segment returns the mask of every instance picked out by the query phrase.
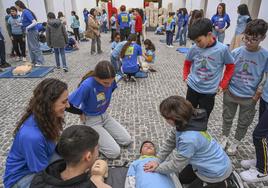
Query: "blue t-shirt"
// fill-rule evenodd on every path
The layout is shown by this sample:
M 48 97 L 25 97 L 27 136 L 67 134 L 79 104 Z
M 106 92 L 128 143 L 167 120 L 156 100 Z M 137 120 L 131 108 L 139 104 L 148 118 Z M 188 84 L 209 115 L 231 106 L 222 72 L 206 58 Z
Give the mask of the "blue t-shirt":
M 152 57 L 152 61 L 147 63 L 155 63 L 155 52 L 152 50 L 146 50 L 145 56 L 146 55 L 147 56 L 151 56 Z
M 128 41 L 121 41 L 123 42 L 119 42 L 113 50 L 111 55 L 115 58 L 118 59 L 120 55 L 121 51 L 123 47 L 127 42 Z
M 43 25 L 42 23 L 38 23 L 36 26 L 36 27 L 39 33 L 40 32 L 45 32 L 46 30 L 46 29 Z
M 247 15 L 238 15 L 236 28 L 235 31 L 235 35 L 242 34 L 244 31 L 246 27 L 248 19 L 251 17 Z
M 125 53 L 125 55 L 123 59 L 122 60 L 122 69 L 124 73 L 135 73 L 139 71 L 138 56 L 140 56 L 142 55 L 142 51 L 141 46 L 135 43 L 132 43 L 127 49 Z
M 118 22 L 120 29 L 122 29 L 129 28 L 130 26 L 130 18 L 129 14 L 125 12 L 121 12 L 118 16 Z
M 224 16 L 216 15 L 214 15 L 211 19 L 212 22 L 215 27 L 217 26 L 219 29 L 223 29 L 227 23 L 230 23 L 230 19 L 228 14 L 224 14 Z
M 115 80 L 109 88 L 105 87 L 96 81 L 94 77 L 89 77 L 81 83 L 81 85 L 74 91 L 70 94 L 69 98 L 69 102 L 76 107 L 82 110 L 85 115 L 90 116 L 97 116 L 102 114 L 105 113 L 110 103 L 112 93 L 117 87 Z
M 232 51 L 232 54 L 235 60 L 235 70 L 229 85 L 229 91 L 236 96 L 241 97 L 253 97 L 262 78 L 264 72 L 268 72 L 268 51 L 263 48 L 256 52 L 251 52 L 247 50 L 245 46 L 244 46 L 237 48 Z
M 89 15 L 89 11 L 85 10 L 87 11 L 83 11 L 84 21 L 87 22 L 88 20 Z
M 176 148 L 179 154 L 185 158 L 189 159 L 189 164 L 191 164 L 194 171 L 198 171 L 196 173 L 209 178 L 218 178 L 223 177 L 231 165 L 230 159 L 220 146 L 207 132 L 203 131 L 181 131 L 183 132 L 176 131 Z
M 192 62 L 190 73 L 187 79 L 188 81 L 188 85 L 198 93 L 207 94 L 215 94 L 219 86 L 222 76 L 225 64 L 233 64 L 234 60 L 227 46 L 220 42 L 216 42 L 214 46 L 207 48 L 200 48 L 195 45 L 191 48 L 187 54 L 186 59 L 187 60 Z
M 35 20 L 34 16 L 33 15 L 30 10 L 26 9 L 24 9 L 21 16 L 22 21 L 22 25 L 24 29 L 25 28 L 30 25 L 32 24 L 33 20 Z M 37 30 L 36 26 L 33 27 L 28 30 Z
M 167 17 L 166 26 L 166 31 L 173 31 L 175 26 L 175 19 L 171 17 L 169 17 L 168 19 Z
M 184 23 L 184 16 L 180 13 L 178 14 L 177 15 L 178 20 L 177 24 L 180 29 L 183 25 Z
M 14 35 L 21 35 L 23 34 L 23 30 L 21 25 L 22 21 L 20 16 L 18 15 L 14 17 L 12 16 L 10 16 L 8 20 L 8 24 L 10 24 L 11 28 L 11 33 Z
M 6 162 L 6 168 L 4 176 L 4 184 L 6 188 L 10 188 L 22 178 L 27 175 L 39 172 L 45 169 L 47 166 L 51 157 L 54 152 L 56 144 L 53 141 L 49 140 L 43 135 L 36 122 L 32 114 L 23 124 L 20 128 L 15 137 L 9 153 Z
M 150 161 L 158 161 L 158 159 L 157 158 L 152 156 L 152 157 L 141 158 L 134 161 L 129 167 L 128 171 L 127 176 L 134 176 L 136 181 L 136 188 L 175 188 L 174 184 L 170 176 L 158 173 L 152 172 L 145 172 L 144 169 L 144 165 Z

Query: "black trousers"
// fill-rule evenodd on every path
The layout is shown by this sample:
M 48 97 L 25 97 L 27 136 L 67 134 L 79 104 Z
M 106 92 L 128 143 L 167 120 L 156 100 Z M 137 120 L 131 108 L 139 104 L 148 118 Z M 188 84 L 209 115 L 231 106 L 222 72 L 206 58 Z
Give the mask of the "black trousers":
M 111 29 L 111 40 L 113 43 L 115 35 L 116 31 L 116 29 Z M 121 39 L 121 36 L 120 37 Z
M 142 33 L 140 32 L 138 32 L 136 33 L 137 37 L 137 41 L 136 41 L 138 45 L 142 46 L 141 45 L 141 37 Z
M 22 57 L 26 57 L 25 48 L 25 41 L 23 39 L 23 35 L 12 35 L 13 38 L 12 43 L 17 56 Z
M 4 64 L 5 62 L 6 64 L 6 58 L 5 45 L 4 41 L 0 39 L 0 65 Z
M 187 94 L 186 95 L 186 99 L 191 102 L 194 108 L 200 107 L 198 108 L 205 109 L 207 112 L 208 119 L 214 107 L 215 99 L 216 92 L 215 94 L 202 94 L 197 92 L 190 87 L 188 86 Z
M 80 41 L 79 28 L 73 28 L 74 36 L 75 34 L 75 39 L 78 41 Z
M 203 186 L 204 182 L 196 176 L 191 165 L 187 165 L 179 174 L 179 179 L 182 185 L 183 184 L 189 184 L 189 187 L 187 188 L 227 188 L 226 185 L 224 181 L 215 183 L 206 183 L 205 187 L 204 184 Z
M 128 40 L 128 39 L 130 32 L 130 28 L 123 28 L 125 29 L 120 29 L 120 33 L 121 41 Z

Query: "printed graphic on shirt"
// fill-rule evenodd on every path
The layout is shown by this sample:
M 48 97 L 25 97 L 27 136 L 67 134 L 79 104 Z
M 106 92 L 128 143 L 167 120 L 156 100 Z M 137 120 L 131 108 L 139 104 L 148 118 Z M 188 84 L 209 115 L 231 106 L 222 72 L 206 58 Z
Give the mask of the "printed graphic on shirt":
M 126 51 L 125 54 L 127 57 L 128 55 L 130 59 L 132 57 L 130 56 L 134 54 L 134 46 L 129 46 Z
M 198 59 L 196 63 L 196 64 L 198 68 L 196 70 L 196 75 L 201 79 L 206 81 L 211 79 L 214 75 L 212 71 L 208 68 L 208 63 L 207 58 L 210 58 L 210 61 L 212 61 L 212 58 L 208 57 L 207 57 L 200 55 L 200 56 L 196 58 Z
M 251 69 L 250 66 L 257 66 L 257 63 L 255 61 L 251 60 L 245 59 L 242 57 L 241 56 L 237 62 L 237 66 L 241 65 L 241 69 L 233 75 L 233 76 L 237 83 L 238 82 L 246 84 L 248 84 L 255 81 L 255 78 L 253 74 L 248 70 L 253 70 L 256 68 Z
M 211 137 L 206 131 L 200 131 L 200 134 L 204 137 L 210 142 L 212 138 Z
M 106 105 L 106 97 L 104 92 L 99 92 L 101 93 L 98 93 L 96 97 L 97 99 L 97 108 L 101 108 Z
M 122 22 L 128 22 L 128 16 L 126 15 L 122 15 L 121 18 L 122 18 Z

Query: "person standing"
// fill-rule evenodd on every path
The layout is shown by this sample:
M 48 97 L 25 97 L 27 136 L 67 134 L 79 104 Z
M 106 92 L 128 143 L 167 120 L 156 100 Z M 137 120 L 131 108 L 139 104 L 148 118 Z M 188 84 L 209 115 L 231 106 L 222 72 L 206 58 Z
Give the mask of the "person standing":
M 10 67 L 10 64 L 6 62 L 6 57 L 5 46 L 5 42 L 4 35 L 3 37 L 1 30 L 1 26 L 0 29 L 0 71 L 1 73 L 1 68 L 5 68 Z
M 126 7 L 125 5 L 121 5 L 120 10 L 121 11 L 119 15 L 118 16 L 118 22 L 120 29 L 121 41 L 128 40 L 128 37 L 130 33 L 130 17 L 128 13 L 126 11 Z
M 141 41 L 142 29 L 142 25 L 143 23 L 142 18 L 139 12 L 139 9 L 138 8 L 134 10 L 135 22 L 135 32 L 137 36 L 137 44 L 140 45 L 141 45 Z
M 217 11 L 215 15 L 211 18 L 211 20 L 213 24 L 213 33 L 218 40 L 218 41 L 223 43 L 225 36 L 225 31 L 230 25 L 230 20 L 229 16 L 226 12 L 226 7 L 225 3 L 220 3 L 217 7 Z
M 171 48 L 175 47 L 173 45 L 173 33 L 175 26 L 175 21 L 174 17 L 175 13 L 174 12 L 170 12 L 169 15 L 165 24 L 166 26 L 166 41 L 167 47 L 171 47 Z
M 102 32 L 107 33 L 107 26 L 108 20 L 108 16 L 105 9 L 102 10 L 101 21 L 102 19 L 101 24 L 102 24 L 101 27 Z
M 88 26 L 87 37 L 91 38 L 92 39 L 91 48 L 91 55 L 94 55 L 96 52 L 96 42 L 97 44 L 97 50 L 98 54 L 101 54 L 102 52 L 101 47 L 100 32 L 99 27 L 100 29 L 100 25 L 97 20 L 96 17 L 98 13 L 96 9 L 94 8 L 93 7 L 90 11 L 90 14 L 88 22 Z
M 187 39 L 186 35 L 188 28 L 188 22 L 189 18 L 188 13 L 186 8 L 182 8 L 181 10 L 182 16 L 181 14 L 182 18 L 182 26 L 180 30 L 179 39 L 180 46 L 182 46 L 182 45 L 186 46 L 186 43 Z
M 51 12 L 49 12 L 47 16 L 48 20 L 48 25 L 46 31 L 46 38 L 48 46 L 52 48 L 53 47 L 54 48 L 56 63 L 57 68 L 59 69 L 60 67 L 60 59 L 59 55 L 61 55 L 62 64 L 63 66 L 63 70 L 66 72 L 68 72 L 68 68 L 66 62 L 65 54 L 65 50 L 64 48 L 66 45 L 68 41 L 68 37 L 64 24 L 62 24 L 60 20 L 56 18 L 55 14 Z
M 85 29 L 86 31 L 88 28 L 88 21 L 89 11 L 85 8 L 84 7 L 83 13 L 85 25 L 86 26 Z
M 114 40 L 115 34 L 117 30 L 117 23 L 116 14 L 114 11 L 110 19 L 111 27 L 111 42 L 115 41 Z
M 15 5 L 18 11 L 22 11 L 22 16 L 21 14 L 22 21 L 22 25 L 25 30 L 27 39 L 28 47 L 28 49 L 32 63 L 36 66 L 40 66 L 44 64 L 44 58 L 40 49 L 40 46 L 38 38 L 38 32 L 36 27 L 37 21 L 37 19 L 35 15 L 32 11 L 28 9 L 22 1 L 18 0 L 15 3 Z
M 79 28 L 80 26 L 79 17 L 77 16 L 75 11 L 72 11 L 71 14 L 72 15 L 71 18 L 71 27 L 73 30 L 75 37 L 75 38 L 79 43 L 80 41 Z
M 17 61 L 23 60 L 24 62 L 28 61 L 26 59 L 25 46 L 25 34 L 22 28 L 22 21 L 20 15 L 17 14 L 17 10 L 16 7 L 12 6 L 10 9 L 11 13 L 11 15 L 8 20 L 8 24 L 10 25 L 11 31 L 11 38 L 14 49 L 17 55 L 16 60 Z

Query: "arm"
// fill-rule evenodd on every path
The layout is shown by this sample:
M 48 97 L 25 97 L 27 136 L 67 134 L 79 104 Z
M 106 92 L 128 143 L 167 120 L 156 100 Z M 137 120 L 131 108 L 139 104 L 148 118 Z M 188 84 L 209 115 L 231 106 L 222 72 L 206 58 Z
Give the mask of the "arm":
M 62 25 L 62 30 L 65 41 L 66 45 L 68 42 L 68 35 L 65 27 L 63 23 Z
M 169 133 L 168 132 L 167 138 L 164 143 L 163 143 L 161 148 L 158 154 L 159 155 L 157 155 L 160 160 L 160 161 L 164 161 L 167 157 L 172 151 L 176 146 L 176 129 L 174 128 L 172 128 Z
M 223 79 L 221 80 L 220 84 L 220 88 L 224 89 L 222 90 L 227 89 L 229 82 L 231 79 L 234 72 L 235 66 L 234 64 L 228 64 L 224 65 L 226 66 L 224 73 Z
M 26 27 L 26 31 L 27 31 L 37 25 L 37 21 L 34 19 L 33 19 L 31 24 Z
M 50 48 L 51 46 L 51 36 L 50 29 L 51 28 L 47 27 L 46 32 L 46 38 L 47 44 Z
M 12 18 L 9 18 L 6 24 L 6 26 L 8 33 L 8 34 L 11 39 L 12 35 L 11 23 L 10 19 Z M 12 40 L 13 40 L 13 39 L 12 38 Z
M 135 188 L 136 186 L 136 180 L 135 176 L 127 176 L 125 182 L 125 188 Z
M 73 114 L 79 114 L 79 115 L 83 114 L 82 110 L 80 110 L 80 109 L 73 106 L 73 104 L 69 103 L 70 105 L 70 107 L 65 109 L 65 111 L 66 111 Z
M 183 74 L 183 79 L 184 81 L 187 80 L 188 75 L 189 75 L 192 63 L 191 61 L 187 60 L 184 61 Z
M 268 76 L 268 72 L 265 72 L 261 81 L 258 86 L 254 96 L 253 95 L 253 100 L 258 101 L 261 96 L 261 95 L 263 91 L 264 86 L 266 83 Z

